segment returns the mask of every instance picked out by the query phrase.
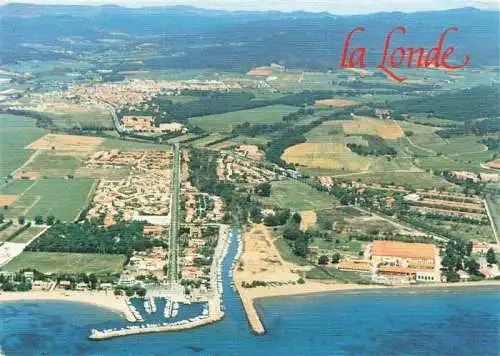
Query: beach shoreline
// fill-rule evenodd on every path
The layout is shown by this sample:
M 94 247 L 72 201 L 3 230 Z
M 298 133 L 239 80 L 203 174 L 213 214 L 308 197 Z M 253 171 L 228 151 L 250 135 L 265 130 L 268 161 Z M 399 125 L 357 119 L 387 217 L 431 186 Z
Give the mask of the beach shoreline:
M 466 288 L 487 286 L 494 287 L 500 287 L 500 280 L 494 280 L 471 282 L 447 283 L 431 283 L 405 284 L 394 286 L 388 286 L 377 284 L 366 284 L 342 283 L 332 280 L 320 280 L 306 279 L 303 283 L 299 283 L 301 276 L 300 271 L 305 272 L 307 267 L 300 266 L 283 259 L 275 244 L 270 230 L 262 224 L 254 224 L 240 235 L 239 243 L 242 247 L 242 254 L 238 259 L 234 269 L 233 284 L 240 297 L 247 319 L 254 333 L 262 336 L 265 332 L 265 328 L 254 304 L 264 298 L 299 296 L 319 294 L 327 294 L 339 292 L 350 292 L 361 293 L 365 291 L 416 291 Z M 273 285 L 252 285 L 256 281 L 274 281 Z
M 62 301 L 87 304 L 107 309 L 120 313 L 127 321 L 132 322 L 136 321 L 127 304 L 125 297 L 119 296 L 115 296 L 113 292 L 93 291 L 82 292 L 72 291 L 50 291 L 46 292 L 40 291 L 30 291 L 28 292 L 0 292 L 0 303 L 4 302 L 45 301 Z
M 319 280 L 313 280 L 309 282 L 306 279 L 306 283 L 298 286 L 304 287 L 309 283 L 314 284 L 314 287 L 300 290 L 294 288 L 285 290 L 280 287 L 257 287 L 255 293 L 249 292 L 251 298 L 255 301 L 263 299 L 271 298 L 288 297 L 310 295 L 327 295 L 333 293 L 372 291 L 395 291 L 399 290 L 404 291 L 412 290 L 414 291 L 419 290 L 423 291 L 428 290 L 451 289 L 476 288 L 489 287 L 500 287 L 500 280 L 481 281 L 473 282 L 445 283 L 425 284 L 421 284 L 394 286 L 372 285 L 348 284 L 342 284 L 330 283 Z M 328 287 L 316 288 L 316 284 L 324 284 Z M 281 286 L 284 287 L 295 287 L 293 286 Z
M 342 284 L 317 280 L 310 280 L 303 284 L 287 285 L 271 287 L 266 287 L 244 288 L 240 286 L 235 286 L 239 295 L 249 323 L 253 332 L 257 335 L 261 335 L 265 334 L 265 328 L 255 306 L 257 302 L 270 298 L 297 297 L 311 295 L 328 295 L 336 293 L 356 292 L 358 294 L 368 291 L 385 291 L 389 292 L 400 291 L 423 291 L 453 289 L 457 290 L 473 288 L 490 287 L 496 287 L 500 289 L 500 280 L 452 283 L 426 284 L 394 286 L 369 285 L 347 284 Z

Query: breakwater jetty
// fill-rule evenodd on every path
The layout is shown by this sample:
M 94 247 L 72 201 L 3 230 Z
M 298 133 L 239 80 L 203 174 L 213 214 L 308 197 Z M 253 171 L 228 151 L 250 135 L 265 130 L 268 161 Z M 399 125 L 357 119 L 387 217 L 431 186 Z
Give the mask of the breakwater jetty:
M 233 278 L 232 286 L 237 292 L 240 296 L 243 307 L 248 321 L 251 327 L 253 332 L 257 335 L 261 335 L 265 334 L 265 329 L 257 312 L 255 308 L 254 301 L 251 297 L 250 299 L 241 289 L 243 287 L 234 282 Z M 244 243 L 240 232 L 236 237 L 238 246 L 236 254 L 231 268 L 230 275 L 232 277 L 238 261 L 243 253 Z

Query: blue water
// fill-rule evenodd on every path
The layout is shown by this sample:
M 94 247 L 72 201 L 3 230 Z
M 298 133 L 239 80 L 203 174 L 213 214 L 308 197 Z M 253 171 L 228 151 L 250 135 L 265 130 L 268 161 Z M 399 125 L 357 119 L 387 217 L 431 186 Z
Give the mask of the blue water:
M 232 240 L 224 265 L 224 300 L 226 315 L 224 320 L 213 325 L 178 333 L 147 334 L 94 342 L 86 340 L 90 329 L 112 327 L 124 323 L 117 313 L 91 306 L 65 302 L 9 303 L 0 304 L 0 345 L 6 355 L 245 355 L 479 355 L 483 356 L 500 355 L 500 301 L 499 290 L 495 288 L 479 288 L 459 290 L 431 290 L 349 293 L 267 299 L 256 304 L 268 333 L 262 337 L 253 335 L 246 321 L 238 296 L 232 291 L 227 274 L 236 250 L 236 244 Z
M 150 314 L 146 312 L 144 305 L 144 299 L 140 298 L 131 298 L 131 302 L 135 307 L 143 319 L 145 323 L 162 323 L 166 322 L 171 323 L 176 321 L 185 320 L 201 315 L 203 309 L 206 305 L 206 303 L 198 303 L 186 304 L 180 303 L 177 316 L 165 319 L 164 314 L 164 309 L 167 301 L 163 298 L 155 298 L 155 304 L 157 308 L 156 312 Z M 110 327 L 122 327 L 128 325 L 140 325 L 140 323 L 129 323 L 125 321 L 120 322 L 112 322 Z

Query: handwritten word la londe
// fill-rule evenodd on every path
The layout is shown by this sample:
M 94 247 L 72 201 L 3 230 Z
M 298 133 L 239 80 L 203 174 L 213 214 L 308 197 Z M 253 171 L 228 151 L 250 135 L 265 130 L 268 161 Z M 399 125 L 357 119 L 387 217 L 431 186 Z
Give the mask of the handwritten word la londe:
M 404 35 L 408 30 L 404 27 L 400 26 L 391 30 L 387 35 L 385 39 L 383 53 L 380 62 L 376 67 L 384 72 L 391 78 L 399 82 L 405 81 L 406 77 L 400 76 L 395 73 L 398 68 L 428 68 L 432 66 L 436 68 L 443 68 L 451 70 L 463 69 L 470 61 L 470 55 L 465 55 L 463 59 L 463 63 L 458 65 L 452 65 L 447 62 L 455 52 L 455 46 L 449 46 L 443 50 L 444 42 L 449 31 L 457 32 L 459 27 L 450 27 L 444 30 L 440 36 L 437 45 L 426 52 L 424 48 L 409 48 L 399 47 L 391 50 L 391 41 L 394 34 L 398 32 Z M 362 47 L 354 48 L 351 52 L 349 47 L 353 35 L 357 32 L 365 32 L 365 27 L 357 27 L 348 34 L 344 43 L 340 66 L 342 68 L 366 68 L 366 48 Z

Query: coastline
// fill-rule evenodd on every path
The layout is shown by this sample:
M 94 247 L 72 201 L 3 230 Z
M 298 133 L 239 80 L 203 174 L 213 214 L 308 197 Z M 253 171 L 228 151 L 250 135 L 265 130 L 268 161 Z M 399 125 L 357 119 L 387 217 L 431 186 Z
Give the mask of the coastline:
M 47 292 L 39 291 L 31 291 L 27 292 L 0 292 L 0 303 L 4 302 L 35 301 L 63 301 L 88 304 L 119 312 L 127 321 L 132 322 L 136 321 L 127 304 L 125 297 L 115 296 L 112 291 L 108 292 L 98 291 L 87 292 L 67 291 L 51 291 Z
M 250 299 L 257 300 L 268 298 L 279 297 L 298 296 L 316 294 L 328 294 L 338 292 L 358 292 L 368 290 L 383 291 L 406 290 L 428 290 L 451 289 L 456 289 L 480 287 L 500 287 L 500 280 L 481 281 L 473 282 L 446 283 L 432 284 L 424 284 L 393 286 L 371 285 L 346 284 L 330 283 L 319 280 L 311 280 L 302 285 L 283 286 L 277 287 L 260 287 L 254 288 L 256 293 L 248 292 Z
M 404 291 L 416 291 L 448 289 L 457 289 L 480 287 L 498 287 L 500 292 L 500 280 L 453 283 L 427 284 L 396 286 L 366 285 L 350 284 L 342 284 L 317 280 L 310 280 L 303 284 L 287 285 L 272 287 L 266 287 L 244 288 L 240 286 L 236 288 L 240 296 L 249 323 L 254 333 L 258 335 L 265 335 L 265 328 L 255 307 L 255 303 L 261 300 L 268 298 L 288 297 L 321 294 L 319 295 L 341 292 L 383 291 L 395 291 L 399 290 Z

